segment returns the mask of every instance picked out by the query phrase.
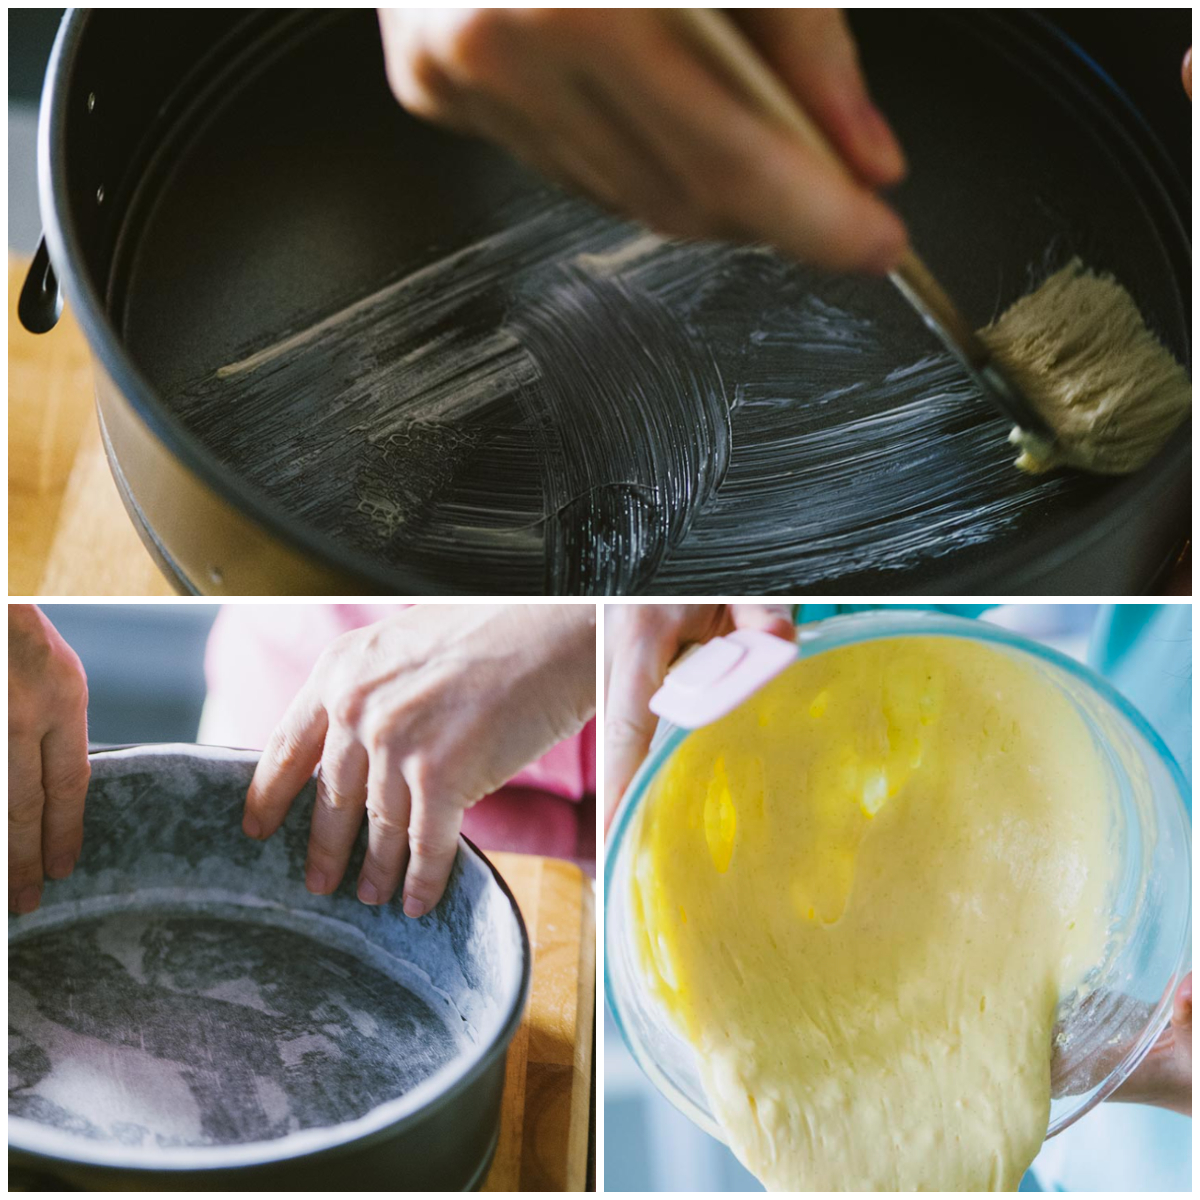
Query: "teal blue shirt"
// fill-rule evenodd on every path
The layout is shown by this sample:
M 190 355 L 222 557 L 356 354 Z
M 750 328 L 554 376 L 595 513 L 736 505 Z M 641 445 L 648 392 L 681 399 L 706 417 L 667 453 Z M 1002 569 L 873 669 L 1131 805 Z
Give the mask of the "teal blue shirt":
M 1088 657 L 1090 665 L 1114 684 L 1137 707 L 1163 739 L 1191 782 L 1191 604 L 1129 604 L 1102 606 L 1094 627 Z

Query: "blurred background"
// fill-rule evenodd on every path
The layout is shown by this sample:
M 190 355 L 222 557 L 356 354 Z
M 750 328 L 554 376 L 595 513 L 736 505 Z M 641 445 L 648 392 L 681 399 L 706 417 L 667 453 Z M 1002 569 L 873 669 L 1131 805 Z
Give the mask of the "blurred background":
M 207 636 L 220 606 L 181 601 L 161 604 L 47 604 L 41 608 L 82 661 L 89 683 L 89 739 L 94 744 L 195 741 L 205 696 L 204 653 Z
M 762 1191 L 762 1187 L 724 1144 L 708 1136 L 661 1096 L 633 1060 L 606 1006 L 604 1053 L 604 1186 L 606 1191 Z M 1099 668 L 1136 703 L 1168 743 L 1190 778 L 1191 604 L 1160 606 L 1164 620 L 1137 653 L 1120 660 L 1120 613 L 1135 606 L 1019 604 L 1003 606 L 981 613 L 979 619 L 1016 631 Z M 1066 1190 L 1062 1180 L 1069 1179 L 1071 1189 L 1168 1191 L 1190 1189 L 1191 1118 L 1139 1105 L 1104 1104 L 1047 1144 L 1022 1184 L 1021 1191 Z M 1126 1150 L 1115 1171 L 1112 1156 L 1093 1152 L 1106 1144 Z M 1155 681 L 1148 692 L 1143 685 L 1148 677 Z

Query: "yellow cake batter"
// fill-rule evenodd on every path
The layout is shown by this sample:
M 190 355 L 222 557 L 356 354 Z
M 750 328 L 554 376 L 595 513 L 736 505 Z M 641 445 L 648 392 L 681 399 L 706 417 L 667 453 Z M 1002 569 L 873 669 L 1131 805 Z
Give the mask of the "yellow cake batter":
M 799 662 L 728 717 L 689 736 L 652 784 L 635 827 L 634 910 L 647 982 L 695 1050 L 710 1105 L 739 1158 L 770 1189 L 1014 1189 L 1044 1140 L 1049 1115 L 1051 1045 L 1056 1006 L 1105 955 L 1107 886 L 1112 875 L 1108 778 L 1082 722 L 1066 699 L 1030 666 L 1001 650 L 958 638 L 919 637 L 862 643 Z

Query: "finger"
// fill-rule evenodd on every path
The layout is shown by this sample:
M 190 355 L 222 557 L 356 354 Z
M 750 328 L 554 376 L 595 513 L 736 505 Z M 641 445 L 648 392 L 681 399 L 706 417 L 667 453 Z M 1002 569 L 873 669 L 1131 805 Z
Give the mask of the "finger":
M 1190 971 L 1177 989 L 1173 998 L 1172 1025 L 1176 1030 L 1186 1031 L 1189 1037 L 1192 1023 L 1192 975 Z
M 607 696 L 604 731 L 605 747 L 605 828 L 607 828 L 622 796 L 648 752 L 657 722 L 649 707 L 649 702 L 662 683 L 672 657 L 679 645 L 679 639 L 664 631 L 643 630 L 641 636 L 628 637 L 615 651 Z
M 651 215 L 672 209 L 684 199 L 674 175 L 660 160 L 653 148 L 617 107 L 609 102 L 604 89 L 594 85 L 586 72 L 578 71 L 566 106 L 570 125 L 557 133 L 558 154 L 567 169 L 590 183 L 589 193 L 606 207 L 627 216 Z
M 435 53 L 392 51 L 389 61 L 393 90 L 415 110 L 449 125 L 489 137 L 560 185 L 587 195 L 607 209 L 638 215 L 667 208 L 680 201 L 672 177 L 649 147 L 589 83 L 588 69 L 612 28 L 607 16 L 580 10 L 543 10 L 542 14 L 512 10 L 505 16 L 495 15 L 482 27 L 477 16 L 470 24 L 478 33 L 443 60 Z M 632 21 L 654 20 L 629 14 Z
M 311 777 L 320 760 L 328 725 L 327 714 L 315 691 L 307 685 L 295 698 L 271 735 L 256 768 L 247 794 L 242 830 L 251 838 L 264 838 L 271 836 L 283 821 L 293 801 Z
M 437 797 L 414 790 L 412 801 L 412 819 L 409 831 L 409 861 L 404 880 L 404 913 L 410 917 L 419 917 L 430 911 L 441 898 L 454 863 L 462 821 L 462 810 L 457 806 L 438 801 Z
M 408 856 L 408 833 L 411 805 L 410 793 L 398 763 L 386 749 L 370 753 L 366 808 L 368 824 L 368 846 L 359 877 L 358 898 L 366 904 L 384 904 L 392 898 L 403 876 Z
M 887 185 L 899 181 L 907 171 L 903 153 L 884 116 L 873 103 L 859 65 L 857 50 L 844 14 L 836 9 L 764 9 L 739 11 L 736 18 L 765 59 L 795 95 L 802 108 L 817 122 L 841 157 L 862 181 L 870 185 Z
M 884 271 L 895 265 L 908 243 L 902 222 L 884 203 L 794 136 L 781 132 L 744 105 L 676 40 L 664 33 L 616 58 L 605 76 L 594 80 L 681 181 L 683 192 L 691 197 L 690 209 L 665 227 L 686 236 L 723 236 L 767 242 L 796 257 L 831 268 Z
M 431 43 L 428 20 L 417 18 L 415 12 L 380 8 L 378 12 L 384 56 L 385 73 L 391 90 L 397 101 L 413 115 L 454 128 L 458 127 L 458 119 L 451 110 L 459 88 L 446 73 L 439 54 Z
M 511 140 L 522 143 L 521 156 L 532 162 L 530 152 L 553 165 L 553 177 L 569 182 L 604 206 L 628 214 L 661 209 L 681 199 L 673 177 L 639 133 L 607 99 L 603 88 L 595 87 L 589 70 L 596 57 L 595 42 L 587 37 L 592 18 L 582 13 L 560 19 L 552 53 L 546 53 L 540 40 L 515 39 L 510 50 L 511 63 L 492 80 L 492 94 L 477 96 L 476 121 L 486 124 L 490 114 L 507 122 Z
M 424 37 L 415 35 L 412 15 L 380 12 L 388 80 L 395 96 L 410 112 L 458 131 L 488 138 L 554 182 L 611 204 L 612 198 L 603 175 L 594 172 L 576 148 L 587 143 L 588 134 L 577 125 L 579 106 L 564 72 L 555 68 L 559 57 L 538 52 L 538 43 L 518 34 L 511 18 L 496 14 L 469 18 L 466 27 L 484 31 L 445 46 L 445 37 L 427 27 Z M 436 24 L 444 31 L 465 30 L 461 17 L 447 17 Z
M 316 796 L 312 814 L 305 886 L 315 894 L 328 894 L 337 887 L 344 873 L 362 822 L 366 799 L 368 772 L 368 756 L 365 748 L 346 731 L 334 727 L 327 733 L 317 779 Z
M 792 606 L 788 604 L 736 604 L 731 606 L 733 624 L 736 629 L 749 629 L 760 630 L 788 640 L 795 640 L 795 627 L 792 616 Z
M 645 207 L 629 194 L 654 196 L 653 204 L 663 205 L 669 193 L 665 183 L 669 178 L 651 155 L 615 126 L 610 113 L 602 113 L 580 87 L 568 87 L 565 81 L 557 80 L 531 92 L 500 95 L 465 92 L 443 102 L 441 122 L 483 137 L 505 148 L 519 160 L 564 190 L 587 196 L 605 208 L 627 214 L 640 212 Z M 533 70 L 516 74 L 527 89 L 538 81 Z M 556 105 L 546 108 L 546 97 L 556 97 Z
M 526 165 L 558 186 L 570 191 L 582 191 L 603 201 L 606 189 L 601 179 L 593 178 L 582 168 L 578 157 L 554 140 L 522 108 L 495 97 L 466 94 L 456 98 L 454 105 L 460 126 L 501 146 Z
M 1192 98 L 1192 50 L 1190 47 L 1185 55 L 1183 62 L 1182 71 L 1183 84 L 1189 100 Z
M 42 855 L 42 820 L 44 808 L 42 773 L 41 738 L 30 735 L 10 735 L 8 779 L 9 787 L 8 833 L 9 841 L 8 861 L 9 871 L 8 891 L 10 911 L 23 915 L 35 910 L 40 902 L 43 878 Z
M 42 847 L 46 874 L 53 879 L 63 879 L 71 874 L 80 853 L 83 835 L 83 817 L 90 772 L 88 756 L 86 712 L 85 708 L 66 718 L 43 738 L 41 746 L 42 777 L 45 803 L 42 825 Z

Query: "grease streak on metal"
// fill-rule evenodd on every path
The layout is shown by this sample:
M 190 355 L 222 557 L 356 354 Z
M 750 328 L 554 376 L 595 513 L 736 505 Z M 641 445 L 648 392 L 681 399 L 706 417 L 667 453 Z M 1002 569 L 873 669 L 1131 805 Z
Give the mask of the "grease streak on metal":
M 1066 478 L 1025 479 L 1012 469 L 1005 431 L 947 355 L 934 351 L 879 297 L 885 282 L 835 280 L 788 265 L 759 249 L 669 244 L 553 194 L 527 199 L 523 219 L 265 345 L 187 386 L 173 403 L 212 449 L 298 517 L 384 560 L 431 570 L 451 588 L 500 592 L 779 591 L 867 571 L 903 569 L 996 538 L 1024 510 L 1075 484 Z

